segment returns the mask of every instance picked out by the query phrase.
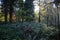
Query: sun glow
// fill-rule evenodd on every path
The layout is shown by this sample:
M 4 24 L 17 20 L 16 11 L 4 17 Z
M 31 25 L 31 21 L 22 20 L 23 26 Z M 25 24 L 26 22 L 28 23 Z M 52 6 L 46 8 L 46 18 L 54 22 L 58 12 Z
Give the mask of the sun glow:
M 34 12 L 38 12 L 39 10 L 39 4 L 38 6 L 39 2 L 37 1 L 32 2 L 34 3 Z

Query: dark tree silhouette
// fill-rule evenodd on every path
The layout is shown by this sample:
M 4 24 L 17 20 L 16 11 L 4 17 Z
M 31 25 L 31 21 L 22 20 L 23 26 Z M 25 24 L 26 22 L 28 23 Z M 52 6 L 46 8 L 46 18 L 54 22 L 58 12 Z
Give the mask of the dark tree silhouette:
M 7 6 L 8 2 L 7 4 L 8 1 L 7 0 L 3 0 L 3 4 L 2 8 L 3 6 L 3 11 L 5 15 L 5 22 L 7 22 Z
M 15 0 L 9 0 L 9 7 L 10 11 L 9 9 L 10 18 L 10 22 L 12 22 L 12 17 L 13 9 L 13 5 Z
M 13 11 L 14 2 L 18 0 L 3 0 L 3 8 L 5 15 L 5 24 L 7 21 L 7 15 L 9 11 L 10 17 L 9 21 L 12 22 L 12 14 L 14 10 Z
M 60 2 L 60 0 L 54 0 L 55 5 L 58 6 Z
M 29 17 L 31 16 L 34 17 L 33 11 L 34 13 L 34 8 L 33 1 L 35 0 L 25 0 L 24 7 L 27 12 L 26 11 L 26 16 L 30 16 Z M 29 21 L 29 20 L 32 21 L 30 19 L 25 19 Z M 31 17 L 31 19 L 32 19 L 32 18 Z

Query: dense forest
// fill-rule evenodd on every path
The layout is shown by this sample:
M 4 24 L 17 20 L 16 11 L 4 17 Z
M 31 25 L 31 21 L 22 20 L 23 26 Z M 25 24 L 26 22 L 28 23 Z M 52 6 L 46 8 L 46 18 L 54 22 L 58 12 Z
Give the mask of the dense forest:
M 60 0 L 0 0 L 0 40 L 60 40 L 60 37 L 59 39 L 60 35 Z

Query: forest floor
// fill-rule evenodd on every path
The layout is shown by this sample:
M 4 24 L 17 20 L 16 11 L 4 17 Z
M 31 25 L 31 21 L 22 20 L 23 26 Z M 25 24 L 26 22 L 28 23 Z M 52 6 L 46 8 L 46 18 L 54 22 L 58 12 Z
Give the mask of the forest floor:
M 0 34 L 1 38 L 0 39 L 5 38 L 9 40 L 10 39 L 14 39 L 18 38 L 18 39 L 22 38 L 22 36 L 24 33 L 24 27 L 31 27 L 33 30 L 34 31 L 37 33 L 39 33 L 40 31 L 42 35 L 43 33 L 42 37 L 46 35 L 44 34 L 50 34 L 48 35 L 52 34 L 51 35 L 58 33 L 57 32 L 56 30 L 58 29 L 54 27 L 46 27 L 46 24 L 44 24 L 36 22 L 18 22 L 16 23 L 10 23 L 4 24 L 0 24 Z M 48 28 L 48 32 L 46 33 L 47 29 Z M 41 36 L 41 35 L 40 34 L 40 36 Z M 54 38 L 54 40 L 55 40 L 55 39 Z M 41 31 L 42 31 L 42 32 L 41 32 Z

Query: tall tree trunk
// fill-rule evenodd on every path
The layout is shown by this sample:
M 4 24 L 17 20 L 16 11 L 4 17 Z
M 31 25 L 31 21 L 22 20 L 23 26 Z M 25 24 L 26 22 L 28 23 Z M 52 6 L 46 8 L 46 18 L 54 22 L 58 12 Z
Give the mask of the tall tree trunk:
M 59 8 L 57 6 L 57 11 L 58 21 L 57 28 L 58 26 L 58 31 L 57 40 L 60 40 L 60 31 L 59 20 Z
M 3 6 L 3 11 L 4 9 L 3 13 L 5 14 L 5 23 L 7 23 L 7 13 L 8 9 L 7 4 L 7 0 L 3 0 L 3 5 L 2 3 Z
M 5 11 L 5 23 L 7 23 L 7 11 Z
M 10 8 L 10 12 L 9 10 L 10 17 L 9 21 L 12 22 L 12 19 L 13 7 L 11 3 Z

